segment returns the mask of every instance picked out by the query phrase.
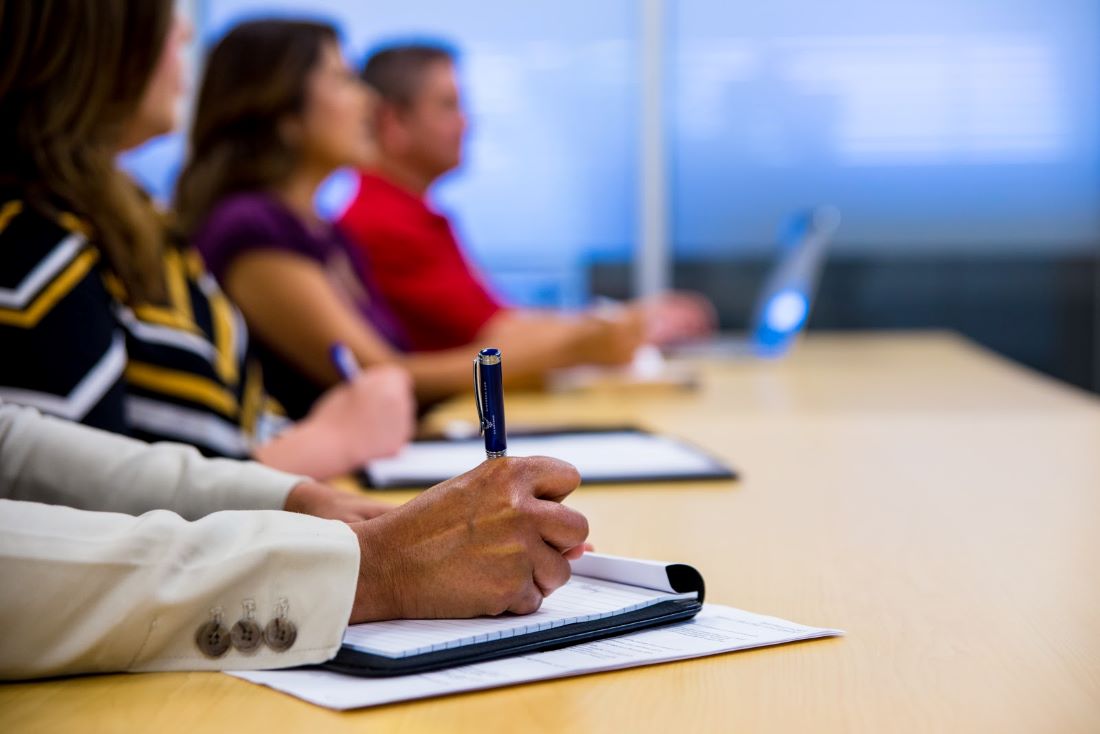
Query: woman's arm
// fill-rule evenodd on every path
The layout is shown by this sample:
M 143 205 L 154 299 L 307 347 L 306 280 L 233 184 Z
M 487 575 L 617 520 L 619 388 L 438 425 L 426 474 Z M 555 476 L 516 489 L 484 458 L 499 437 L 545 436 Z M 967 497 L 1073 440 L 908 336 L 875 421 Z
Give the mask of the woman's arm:
M 284 358 L 322 385 L 333 385 L 339 378 L 329 359 L 329 347 L 336 342 L 346 343 L 363 365 L 398 364 L 411 374 L 417 399 L 428 404 L 471 388 L 471 359 L 481 346 L 498 346 L 508 353 L 507 381 L 511 384 L 532 384 L 551 369 L 586 363 L 620 363 L 629 359 L 641 338 L 641 324 L 629 316 L 619 320 L 582 315 L 577 317 L 505 311 L 493 318 L 473 345 L 437 352 L 402 354 L 394 350 L 336 290 L 319 264 L 304 257 L 273 250 L 254 250 L 238 257 L 228 268 L 223 286 L 245 315 L 251 329 Z
M 431 353 L 404 355 L 394 350 L 335 288 L 320 265 L 305 257 L 274 250 L 252 250 L 236 258 L 226 271 L 223 286 L 245 316 L 253 332 L 282 357 L 321 385 L 335 385 L 340 378 L 330 360 L 329 348 L 335 342 L 345 343 L 364 366 L 394 364 L 402 366 L 412 375 L 416 395 L 421 401 L 430 402 L 469 388 L 471 378 L 470 366 L 473 355 L 468 348 Z

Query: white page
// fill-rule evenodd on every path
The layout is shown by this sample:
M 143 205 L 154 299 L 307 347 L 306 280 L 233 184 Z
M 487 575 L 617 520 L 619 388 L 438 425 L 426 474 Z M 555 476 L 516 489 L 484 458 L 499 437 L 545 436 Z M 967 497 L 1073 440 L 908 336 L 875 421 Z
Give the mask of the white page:
M 603 433 L 578 433 L 543 436 L 521 436 L 508 439 L 508 453 L 512 456 L 550 456 L 572 463 L 586 480 L 659 476 L 688 476 L 711 473 L 723 469 L 710 457 L 693 447 L 662 436 L 628 431 Z M 394 457 L 373 461 L 366 470 L 373 484 L 383 486 L 421 480 L 436 482 L 469 471 L 485 460 L 484 444 L 479 441 L 430 441 L 411 443 Z
M 666 562 L 629 558 L 593 552 L 587 552 L 578 559 L 570 561 L 571 571 L 576 575 L 618 582 L 638 587 L 669 592 L 674 592 L 668 576 L 668 566 L 673 565 Z
M 346 631 L 343 643 L 362 651 L 393 658 L 399 658 L 499 639 L 503 639 L 580 622 L 602 619 L 647 607 L 670 599 L 696 598 L 696 593 L 675 594 L 598 579 L 575 576 L 545 599 L 537 612 L 521 616 L 509 615 L 468 619 L 424 619 L 383 621 L 352 625 Z
M 318 705 L 340 710 L 358 708 L 537 681 L 639 666 L 842 634 L 839 630 L 816 628 L 727 607 L 707 604 L 694 620 L 557 650 L 498 660 L 435 672 L 381 679 L 370 679 L 316 670 L 254 671 L 229 673 L 237 677 L 281 691 Z

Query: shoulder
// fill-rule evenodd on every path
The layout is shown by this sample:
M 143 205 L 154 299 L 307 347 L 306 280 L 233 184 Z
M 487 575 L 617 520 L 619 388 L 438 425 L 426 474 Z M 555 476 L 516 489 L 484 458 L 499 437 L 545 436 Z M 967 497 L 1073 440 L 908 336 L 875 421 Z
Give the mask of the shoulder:
M 420 252 L 433 253 L 450 238 L 450 225 L 445 217 L 433 211 L 423 199 L 374 174 L 365 174 L 360 176 L 360 187 L 355 197 L 338 222 L 338 226 L 343 230 L 356 247 L 370 254 L 372 259 L 398 257 L 404 259 Z
M 424 218 L 433 214 L 422 199 L 375 173 L 365 172 L 360 174 L 358 188 L 354 197 L 340 219 L 340 224 L 354 228 L 368 228 L 375 231 L 384 232 L 411 226 L 422 225 Z
M 201 239 L 203 235 L 218 237 L 228 233 L 240 231 L 270 231 L 276 234 L 291 216 L 273 196 L 264 192 L 240 192 L 224 198 L 215 205 L 199 229 L 197 236 Z
M 55 301 L 75 287 L 91 273 L 99 260 L 99 253 L 89 242 L 89 230 L 86 224 L 73 215 L 63 212 L 47 213 L 19 198 L 9 198 L 0 202 L 0 307 L 12 318 L 29 311 L 36 313 L 50 297 Z
M 193 236 L 190 244 L 198 250 L 215 276 L 221 279 L 225 270 L 236 257 L 250 251 L 278 249 L 295 250 L 301 231 L 301 224 L 286 208 L 271 195 L 264 192 L 245 192 L 232 195 L 218 202 Z
M 10 400 L 27 404 L 46 412 L 124 433 L 126 429 L 123 415 L 121 377 L 126 361 L 126 347 L 118 332 L 113 308 L 118 302 L 105 285 L 99 251 L 89 243 L 89 228 L 71 213 L 43 211 L 15 198 L 0 202 L 0 350 L 19 357 L 0 361 L 0 391 Z
M 47 213 L 19 198 L 0 198 L 0 255 L 6 271 L 11 260 L 39 259 L 49 254 L 60 241 L 73 240 L 87 245 L 90 230 L 87 224 L 76 216 L 65 212 Z

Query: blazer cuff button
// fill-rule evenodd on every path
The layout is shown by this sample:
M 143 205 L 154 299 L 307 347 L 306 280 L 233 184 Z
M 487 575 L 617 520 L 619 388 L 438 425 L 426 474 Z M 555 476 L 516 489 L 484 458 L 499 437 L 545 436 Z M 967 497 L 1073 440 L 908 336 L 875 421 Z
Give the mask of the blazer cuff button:
M 243 602 L 244 616 L 234 624 L 230 631 L 230 637 L 233 647 L 243 654 L 250 654 L 255 652 L 264 641 L 264 632 L 255 620 L 255 602 L 250 599 Z
M 286 618 L 278 617 L 269 622 L 264 631 L 264 639 L 269 648 L 277 652 L 283 652 L 290 648 L 295 642 L 297 633 L 296 626 Z
M 201 653 L 208 658 L 219 658 L 227 652 L 231 643 L 229 630 L 222 623 L 220 611 L 214 611 L 211 620 L 198 627 L 195 637 L 195 642 Z
M 284 652 L 294 644 L 297 634 L 297 628 L 288 618 L 289 605 L 287 600 L 283 597 L 276 606 L 275 616 L 267 625 L 264 631 L 264 640 L 270 649 L 276 652 Z

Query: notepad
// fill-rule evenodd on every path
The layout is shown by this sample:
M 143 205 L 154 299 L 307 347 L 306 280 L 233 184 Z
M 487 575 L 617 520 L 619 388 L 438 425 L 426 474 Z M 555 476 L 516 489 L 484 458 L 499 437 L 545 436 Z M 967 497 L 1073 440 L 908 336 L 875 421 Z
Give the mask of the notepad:
M 385 621 L 353 625 L 346 630 L 341 651 L 325 667 L 373 678 L 434 670 L 588 641 L 691 618 L 701 609 L 705 589 L 701 575 L 690 566 L 622 558 L 589 552 L 571 563 L 573 577 L 544 600 L 540 609 L 532 614 L 462 619 Z
M 511 456 L 549 456 L 567 461 L 576 467 L 585 483 L 605 483 L 736 478 L 735 472 L 722 462 L 696 447 L 672 438 L 632 429 L 601 431 L 580 431 L 509 437 L 508 450 Z M 394 457 L 373 461 L 365 471 L 366 484 L 376 488 L 415 488 L 428 487 L 474 468 L 485 460 L 484 445 L 480 438 L 463 440 L 437 440 L 413 442 Z
M 512 615 L 464 620 L 412 620 L 379 622 L 352 626 L 345 633 L 344 644 L 354 649 L 391 658 L 400 658 L 496 640 L 505 639 L 582 622 L 605 619 L 676 599 L 697 599 L 697 593 L 667 593 L 586 577 L 574 577 L 545 600 L 541 608 L 532 614 L 519 616 Z

